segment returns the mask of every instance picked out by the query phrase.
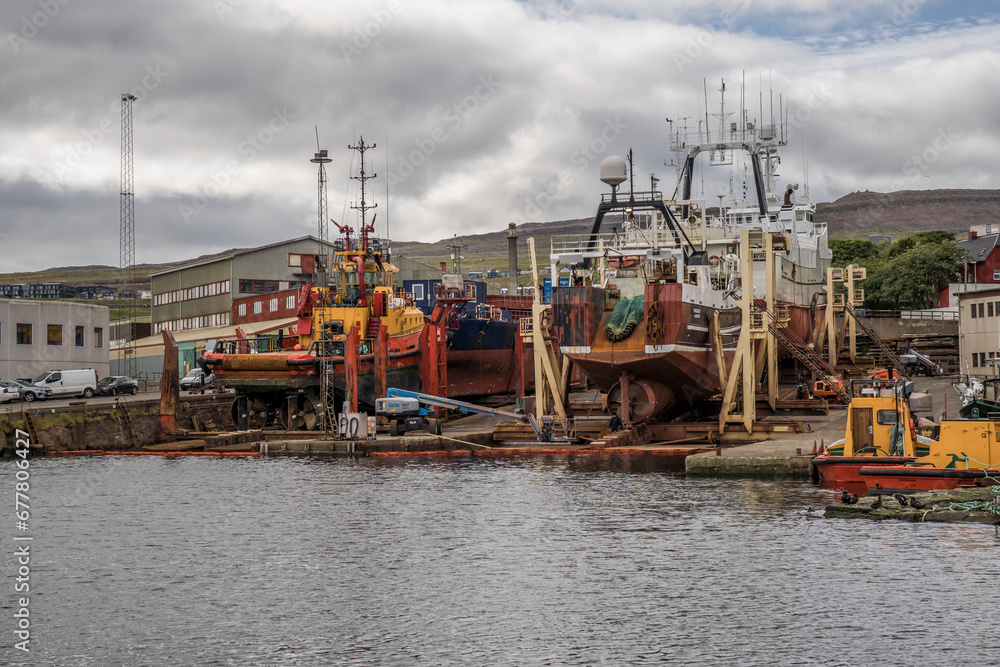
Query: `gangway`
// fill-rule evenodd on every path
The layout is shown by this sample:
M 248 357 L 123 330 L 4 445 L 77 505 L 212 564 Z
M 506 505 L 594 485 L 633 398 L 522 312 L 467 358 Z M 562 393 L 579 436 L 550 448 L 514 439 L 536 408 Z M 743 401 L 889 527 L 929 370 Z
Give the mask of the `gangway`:
M 532 413 L 516 413 L 477 405 L 453 399 L 396 388 L 388 388 L 385 398 L 376 399 L 376 411 L 385 414 L 396 414 L 402 416 L 418 415 L 424 417 L 434 414 L 435 408 L 455 410 L 464 414 L 482 414 L 529 423 L 539 441 L 550 441 L 552 436 L 551 429 L 542 430 Z M 400 399 L 409 399 L 409 401 L 392 403 L 393 398 Z

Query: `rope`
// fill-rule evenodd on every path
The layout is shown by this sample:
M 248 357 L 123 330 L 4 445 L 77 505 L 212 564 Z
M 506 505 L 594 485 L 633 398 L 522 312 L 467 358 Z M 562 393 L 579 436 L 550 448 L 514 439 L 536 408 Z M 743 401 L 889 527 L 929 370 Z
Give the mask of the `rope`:
M 948 511 L 960 511 L 964 512 L 983 511 L 995 515 L 1000 516 L 1000 506 L 991 502 L 977 501 L 968 501 L 970 502 L 952 503 L 945 509 Z M 995 494 L 1000 494 L 1000 486 L 993 486 L 990 490 Z
M 465 441 L 460 440 L 441 435 L 437 435 L 436 437 L 458 443 L 467 445 L 471 447 L 480 449 L 489 450 L 494 449 L 491 447 L 486 445 L 482 445 Z

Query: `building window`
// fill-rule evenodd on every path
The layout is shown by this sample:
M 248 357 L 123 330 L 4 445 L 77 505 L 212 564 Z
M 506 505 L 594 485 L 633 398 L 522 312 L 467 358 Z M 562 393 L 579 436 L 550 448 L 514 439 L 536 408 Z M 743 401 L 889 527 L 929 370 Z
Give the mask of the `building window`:
M 301 254 L 291 254 L 291 252 L 288 256 L 288 266 L 293 267 L 301 267 Z
M 996 281 L 1000 281 L 1000 270 L 996 269 L 993 272 L 993 280 Z
M 97 326 L 94 330 L 94 338 L 95 344 L 93 345 L 97 348 L 103 347 L 103 329 Z
M 993 317 L 994 315 L 994 307 L 993 302 L 988 302 L 987 307 L 987 316 L 989 317 Z
M 32 324 L 20 324 L 20 323 L 16 325 L 16 343 L 20 345 L 32 345 Z
M 414 301 L 424 301 L 424 284 L 412 284 L 413 297 Z
M 980 363 L 981 368 L 986 366 L 986 352 L 981 352 L 983 353 L 979 353 Z
M 276 312 L 278 309 L 278 299 L 279 298 L 275 297 L 270 299 L 269 304 L 269 308 L 270 312 Z
M 984 304 L 979 302 L 978 307 L 978 316 L 981 318 L 985 317 L 984 316 Z
M 238 305 L 238 315 L 242 317 L 246 315 L 246 303 L 242 303 Z
M 259 300 L 254 302 L 254 306 L 253 310 L 254 314 L 258 314 L 262 313 L 262 301 Z
M 288 295 L 286 298 L 286 309 L 291 309 L 295 308 L 295 295 Z
M 62 325 L 47 325 L 47 341 L 48 345 L 62 345 Z
M 84 326 L 75 326 L 75 345 L 79 347 L 84 346 Z
M 977 316 L 977 311 L 976 304 L 972 303 L 974 304 L 970 304 L 970 312 L 971 318 L 976 318 Z

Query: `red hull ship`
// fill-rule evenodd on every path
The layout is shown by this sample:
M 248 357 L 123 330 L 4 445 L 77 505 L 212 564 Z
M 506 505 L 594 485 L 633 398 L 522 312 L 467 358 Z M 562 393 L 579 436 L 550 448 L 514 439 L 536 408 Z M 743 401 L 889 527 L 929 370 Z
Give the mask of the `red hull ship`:
M 828 249 L 826 224 L 814 223 L 815 206 L 804 200 L 794 201 L 796 185 L 786 188 L 783 203 L 773 192 L 773 162 L 777 148 L 785 143 L 770 130 L 747 130 L 734 136 L 720 129 L 719 134 L 702 133 L 696 142 L 675 138 L 675 149 L 688 152 L 681 175 L 682 199 L 667 202 L 659 191 L 619 193 L 616 189 L 632 174 L 626 161 L 612 156 L 601 163 L 602 178 L 614 191 L 602 197 L 590 237 L 558 238 L 552 241 L 551 276 L 559 275 L 560 267 L 571 267 L 571 287 L 552 287 L 552 310 L 561 352 L 571 359 L 602 392 L 608 393 L 609 408 L 631 423 L 649 420 L 672 406 L 691 404 L 720 391 L 719 363 L 730 363 L 741 332 L 740 293 L 752 288 L 754 300 L 764 300 L 766 283 L 774 284 L 774 312 L 770 315 L 785 332 L 783 343 L 806 347 L 823 321 L 825 297 L 823 287 L 832 253 Z M 690 199 L 695 156 L 704 151 L 746 154 L 753 171 L 758 201 L 739 203 L 708 217 L 703 201 Z M 752 275 L 742 275 L 741 239 L 748 231 L 753 249 Z M 776 249 L 772 280 L 756 253 L 767 245 Z M 615 222 L 612 233 L 600 233 L 604 221 Z

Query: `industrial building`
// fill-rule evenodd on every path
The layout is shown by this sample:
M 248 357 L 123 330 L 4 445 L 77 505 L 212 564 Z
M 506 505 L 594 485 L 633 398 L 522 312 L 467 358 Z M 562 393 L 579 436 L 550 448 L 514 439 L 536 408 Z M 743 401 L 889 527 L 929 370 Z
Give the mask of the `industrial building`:
M 255 248 L 235 251 L 215 258 L 190 263 L 151 275 L 152 300 L 151 313 L 152 333 L 157 334 L 166 329 L 175 332 L 202 328 L 227 326 L 232 323 L 231 310 L 233 301 L 241 297 L 293 288 L 316 278 L 317 265 L 328 265 L 335 246 L 310 235 Z
M 975 292 L 967 292 L 958 295 L 960 372 L 982 377 L 997 377 L 997 366 L 1000 362 L 1000 288 Z
M 36 378 L 43 370 L 93 368 L 101 378 L 109 374 L 109 307 L 48 300 L 2 299 L 0 303 L 0 379 Z
M 161 373 L 163 352 L 162 331 L 172 331 L 178 344 L 181 371 L 191 368 L 208 341 L 234 338 L 237 324 L 248 335 L 276 335 L 280 328 L 287 332 L 294 323 L 299 289 L 304 283 L 318 280 L 317 263 L 328 265 L 339 243 L 324 243 L 311 235 L 254 248 L 235 251 L 218 257 L 189 263 L 152 274 L 151 335 L 136 341 L 136 372 L 139 377 L 152 378 Z M 440 278 L 441 268 L 399 256 L 390 258 L 400 271 L 400 280 Z M 111 352 L 112 367 L 117 369 L 120 349 Z

